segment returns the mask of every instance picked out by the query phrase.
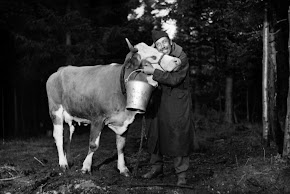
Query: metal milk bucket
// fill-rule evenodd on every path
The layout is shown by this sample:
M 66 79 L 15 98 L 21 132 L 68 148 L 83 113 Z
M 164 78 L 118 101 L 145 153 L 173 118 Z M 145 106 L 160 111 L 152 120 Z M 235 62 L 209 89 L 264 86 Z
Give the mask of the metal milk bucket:
M 130 73 L 128 77 L 125 81 L 126 85 L 127 101 L 126 109 L 133 111 L 137 111 L 142 114 L 146 112 L 146 108 L 151 96 L 152 92 L 154 89 L 155 88 L 151 85 L 143 81 L 133 80 L 129 80 L 129 78 L 133 72 L 140 71 L 142 71 L 141 68 Z

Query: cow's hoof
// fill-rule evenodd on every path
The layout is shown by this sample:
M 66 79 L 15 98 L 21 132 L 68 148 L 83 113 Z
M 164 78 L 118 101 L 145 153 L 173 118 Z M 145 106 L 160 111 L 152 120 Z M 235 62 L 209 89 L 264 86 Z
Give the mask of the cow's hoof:
M 127 169 L 122 172 L 120 172 L 121 175 L 126 177 L 130 177 L 130 171 Z
M 81 169 L 81 172 L 84 174 L 91 174 L 91 170 L 89 169 L 83 169 L 85 168 Z
M 60 169 L 64 172 L 68 169 L 69 169 L 69 168 L 67 164 L 65 165 L 60 165 Z

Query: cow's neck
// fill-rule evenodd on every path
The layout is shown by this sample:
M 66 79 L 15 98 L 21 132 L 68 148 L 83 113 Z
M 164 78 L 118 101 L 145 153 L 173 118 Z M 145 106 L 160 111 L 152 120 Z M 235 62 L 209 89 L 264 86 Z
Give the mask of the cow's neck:
M 126 70 L 125 65 L 124 63 L 122 66 L 122 67 L 120 75 L 120 80 L 121 90 L 123 95 L 126 95 L 126 90 L 124 78 L 125 74 L 125 68 Z

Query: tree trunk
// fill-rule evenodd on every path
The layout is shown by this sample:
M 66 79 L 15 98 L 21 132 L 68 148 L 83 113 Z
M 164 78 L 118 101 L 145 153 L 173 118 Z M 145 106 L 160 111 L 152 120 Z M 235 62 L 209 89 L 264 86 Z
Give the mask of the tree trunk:
M 14 95 L 14 133 L 15 137 L 16 137 L 18 130 L 18 113 L 17 98 L 17 90 L 18 89 L 14 88 L 14 93 L 13 91 Z
M 222 103 L 222 99 L 221 92 L 219 89 L 219 114 L 221 114 L 223 110 Z
M 257 104 L 260 103 L 260 99 L 259 98 L 256 90 L 254 90 L 253 93 L 253 99 L 252 99 L 253 101 L 253 105 L 251 111 L 251 120 L 252 122 L 256 122 L 257 120 L 257 111 L 258 107 L 257 109 Z
M 71 45 L 71 36 L 70 32 L 67 32 L 66 35 L 66 45 L 69 46 Z
M 38 134 L 39 132 L 39 121 L 37 115 L 37 111 L 38 113 L 37 108 L 37 101 L 35 98 L 35 101 L 32 106 L 33 110 L 32 111 L 33 117 L 33 121 L 32 125 L 33 129 L 33 134 Z
M 267 3 L 265 3 L 264 19 L 263 28 L 263 56 L 262 75 L 262 106 L 263 108 L 262 113 L 263 133 L 263 139 L 264 143 L 268 144 L 269 142 L 268 136 L 269 132 L 269 127 L 270 127 L 269 123 L 268 112 L 268 64 L 269 60 L 268 51 L 268 43 L 269 37 L 268 39 L 269 33 L 269 24 L 267 18 Z
M 1 107 L 2 119 L 1 117 L 2 123 L 2 144 L 6 143 L 4 142 L 5 136 L 5 122 L 4 124 L 5 120 L 4 115 L 5 110 L 4 105 L 5 101 L 4 103 L 4 86 L 1 90 L 1 105 L 2 109 Z
M 276 83 L 277 79 L 276 78 L 277 72 L 276 53 L 276 47 L 275 49 L 276 44 L 274 28 L 272 25 L 270 32 L 271 31 L 269 38 L 270 46 L 270 55 L 271 59 L 269 65 L 269 76 L 268 74 L 269 79 L 268 86 L 269 86 L 268 90 L 269 100 L 269 119 L 270 127 L 272 134 L 272 136 L 276 144 L 277 144 L 279 140 L 277 136 L 277 118 L 276 99 L 277 94 L 276 91 Z M 274 20 L 275 19 L 271 20 L 274 21 Z
M 21 130 L 23 134 L 24 134 L 26 130 L 25 125 L 25 120 L 24 118 L 25 112 L 23 107 L 25 102 L 24 98 L 25 98 L 24 92 L 22 89 L 21 94 L 21 96 L 20 101 L 21 99 L 20 104 L 20 112 L 21 126 Z
M 285 128 L 284 135 L 283 155 L 283 157 L 289 157 L 290 153 L 290 76 L 289 78 L 289 86 L 288 90 L 287 105 L 287 112 Z M 288 45 L 289 59 L 289 66 L 290 64 L 290 29 L 289 31 Z M 288 20 L 290 24 L 290 7 L 289 5 L 288 14 Z M 290 66 L 289 67 L 290 69 Z
M 226 78 L 226 83 L 225 100 L 225 122 L 229 123 L 233 123 L 233 115 L 232 102 L 232 98 L 233 82 L 233 78 L 230 76 Z
M 72 56 L 70 48 L 71 49 L 70 47 L 72 43 L 71 42 L 71 32 L 68 30 L 67 30 L 65 35 L 66 41 L 65 43 L 67 47 L 66 47 L 68 55 L 66 57 L 66 65 L 72 65 L 73 61 L 72 63 Z M 69 0 L 67 1 L 66 14 L 69 14 L 71 9 L 70 1 Z
M 71 45 L 71 34 L 68 30 L 66 33 L 66 45 L 69 46 Z M 70 13 L 71 9 L 70 1 L 67 1 L 67 5 L 66 12 L 68 15 Z
M 238 117 L 236 113 L 236 108 L 238 108 L 234 106 L 232 113 L 233 111 L 233 121 L 234 123 L 238 123 Z
M 249 88 L 247 88 L 246 95 L 246 116 L 247 122 L 250 122 L 250 118 L 249 105 Z

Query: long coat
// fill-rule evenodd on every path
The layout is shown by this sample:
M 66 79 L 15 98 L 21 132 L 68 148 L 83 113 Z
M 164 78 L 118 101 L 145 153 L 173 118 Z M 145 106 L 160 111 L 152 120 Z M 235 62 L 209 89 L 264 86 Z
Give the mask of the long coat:
M 161 92 L 156 91 L 154 95 L 155 100 L 158 99 L 158 92 L 159 94 L 159 100 L 155 101 L 152 107 L 154 108 L 156 114 L 150 119 L 149 128 L 147 134 L 148 151 L 151 153 L 156 153 L 158 152 L 163 155 L 174 156 L 187 156 L 191 150 L 193 141 L 192 107 L 192 102 L 190 90 L 189 70 L 189 66 L 187 57 L 180 46 L 173 42 L 171 54 L 169 55 L 181 58 L 181 68 L 175 72 L 164 72 L 157 69 L 154 72 L 153 79 L 159 83 L 161 90 Z

